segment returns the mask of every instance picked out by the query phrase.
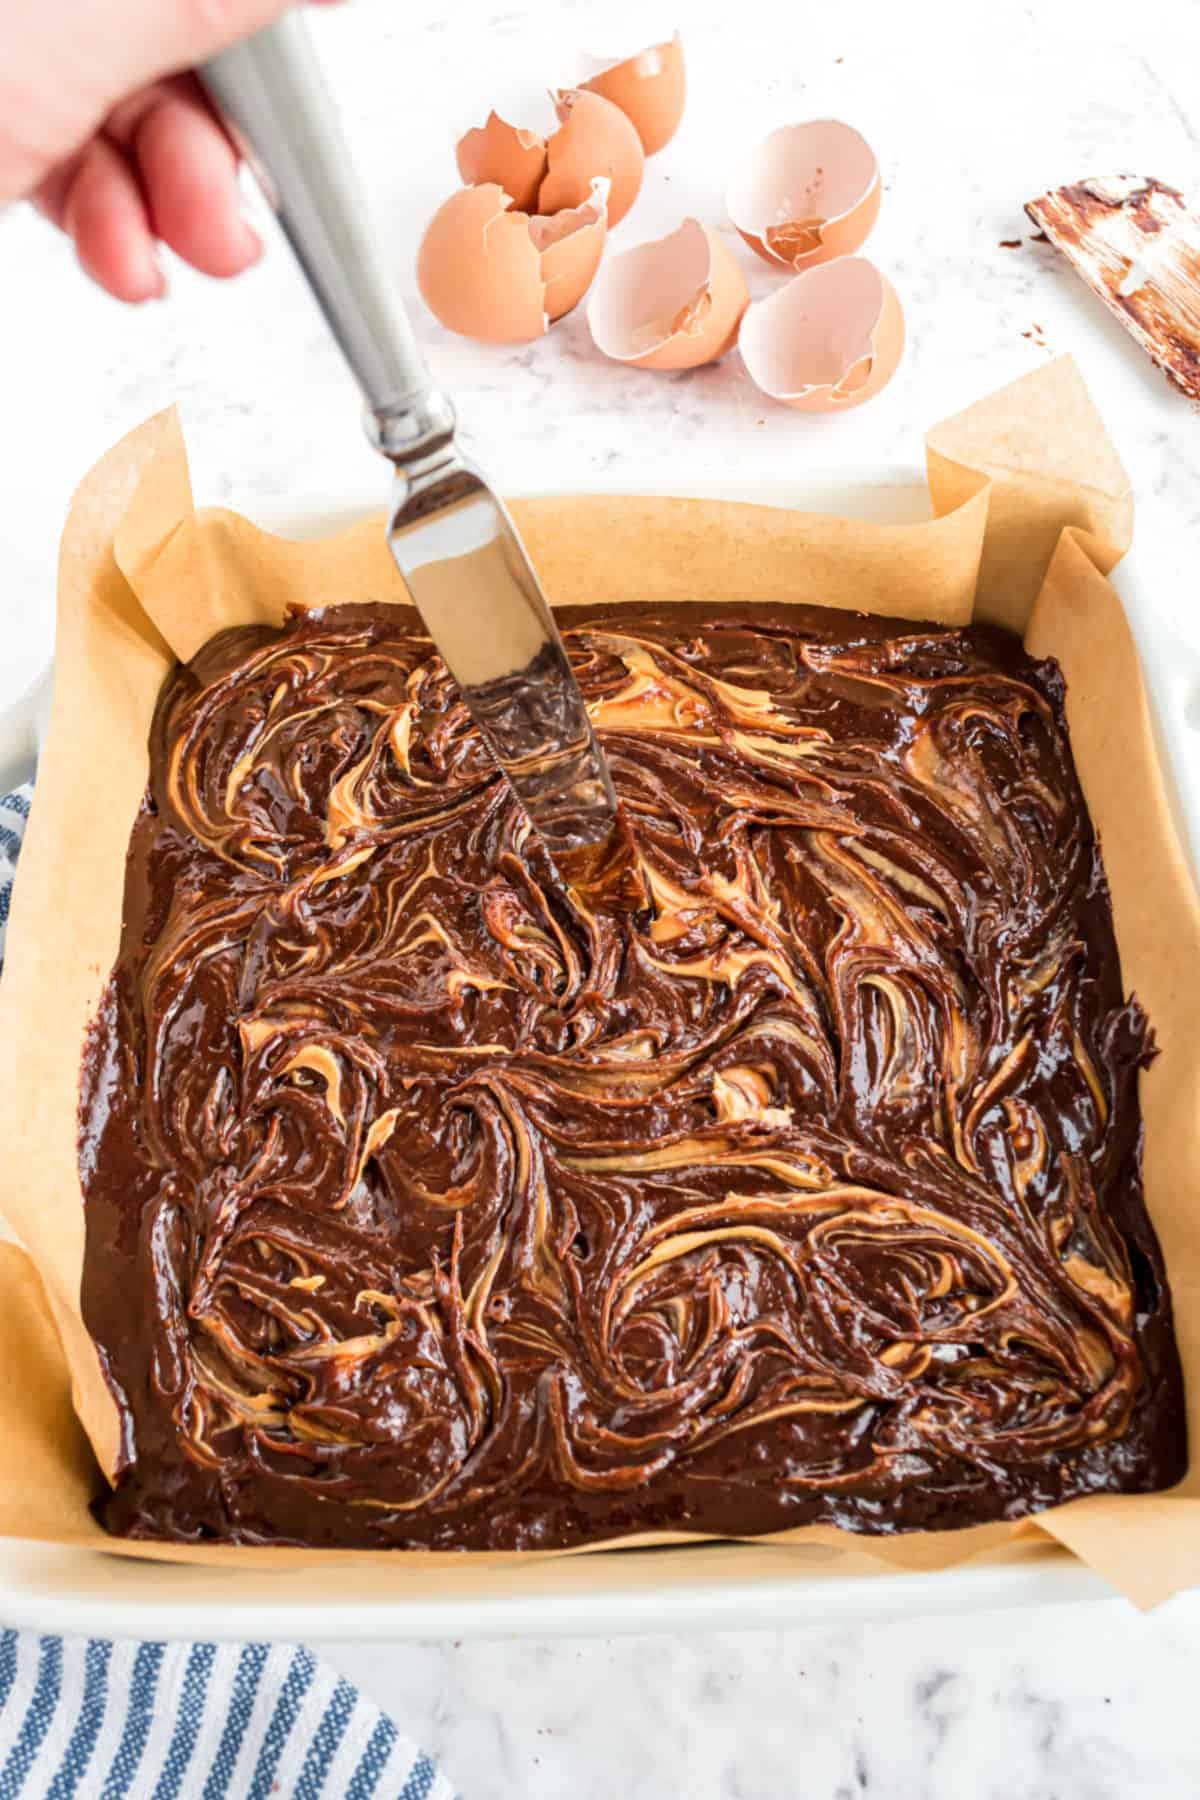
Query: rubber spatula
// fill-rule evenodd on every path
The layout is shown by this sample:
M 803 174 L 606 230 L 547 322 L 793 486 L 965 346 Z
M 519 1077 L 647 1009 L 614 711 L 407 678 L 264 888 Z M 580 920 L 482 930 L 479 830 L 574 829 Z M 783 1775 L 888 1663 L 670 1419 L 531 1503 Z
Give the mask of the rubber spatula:
M 544 594 L 507 510 L 482 475 L 456 448 L 454 410 L 433 384 L 376 246 L 330 97 L 304 26 L 294 13 L 200 68 L 200 78 L 255 172 L 365 399 L 367 436 L 394 467 L 394 488 L 387 527 L 390 548 L 426 629 L 451 672 L 484 738 L 560 870 L 571 881 L 615 843 L 616 805 L 611 780 Z

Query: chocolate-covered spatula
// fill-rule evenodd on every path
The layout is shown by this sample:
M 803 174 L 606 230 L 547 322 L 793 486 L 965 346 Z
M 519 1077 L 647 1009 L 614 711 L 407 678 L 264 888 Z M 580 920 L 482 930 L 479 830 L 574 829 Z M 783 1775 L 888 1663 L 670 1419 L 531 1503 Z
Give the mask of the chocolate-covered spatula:
M 202 67 L 200 77 L 248 157 L 366 400 L 368 436 L 396 470 L 388 528 L 389 545 L 417 609 L 497 761 L 561 869 L 574 875 L 580 855 L 609 841 L 617 813 L 612 785 L 550 610 L 506 508 L 456 446 L 454 411 L 433 385 L 375 245 L 329 96 L 302 23 L 294 14 Z

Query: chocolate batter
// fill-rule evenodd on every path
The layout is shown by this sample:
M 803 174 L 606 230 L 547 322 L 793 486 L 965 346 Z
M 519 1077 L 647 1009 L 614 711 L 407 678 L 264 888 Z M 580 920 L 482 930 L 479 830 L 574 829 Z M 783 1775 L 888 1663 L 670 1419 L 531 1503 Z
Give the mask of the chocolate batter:
M 632 913 L 587 903 L 564 887 L 488 759 L 413 612 L 388 605 L 331 607 L 285 627 L 226 632 L 167 682 L 152 730 L 150 786 L 131 838 L 121 953 L 85 1058 L 80 1151 L 88 1229 L 83 1304 L 125 1422 L 124 1467 L 103 1521 L 125 1536 L 366 1546 L 550 1547 L 660 1526 L 745 1534 L 824 1520 L 873 1534 L 1018 1516 L 1089 1491 L 1158 1489 L 1186 1466 L 1181 1387 L 1162 1260 L 1142 1203 L 1136 1071 L 1151 1055 L 1146 1020 L 1122 989 L 1105 878 L 1069 753 L 1057 668 L 1030 660 L 1011 636 L 809 608 L 688 606 L 571 609 L 565 637 L 627 813 L 648 903 Z

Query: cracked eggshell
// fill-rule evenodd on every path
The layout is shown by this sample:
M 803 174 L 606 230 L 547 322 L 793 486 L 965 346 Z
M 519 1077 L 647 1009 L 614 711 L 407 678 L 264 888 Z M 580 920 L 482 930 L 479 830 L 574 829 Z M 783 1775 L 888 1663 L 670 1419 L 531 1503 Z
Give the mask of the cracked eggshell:
M 837 120 L 819 120 L 782 127 L 771 133 L 736 172 L 727 190 L 726 203 L 731 219 L 746 243 L 773 266 L 801 270 L 857 251 L 865 241 L 879 215 L 881 184 L 877 158 L 866 140 L 855 129 Z
M 888 280 L 864 257 L 846 257 L 812 267 L 796 276 L 771 296 L 749 307 L 740 327 L 739 348 L 752 381 L 770 397 L 800 410 L 836 413 L 861 404 L 883 388 L 897 369 L 906 333 L 899 301 Z
M 546 143 L 540 135 L 508 124 L 493 110 L 489 114 L 484 126 L 469 130 L 456 145 L 456 161 L 462 180 L 469 185 L 496 183 L 510 196 L 515 209 L 528 213 L 536 211 L 539 190 L 547 169 Z
M 596 181 L 580 207 L 565 210 L 554 220 L 532 218 L 514 209 L 500 185 L 491 183 L 460 189 L 440 207 L 427 228 L 418 251 L 417 278 L 422 298 L 443 325 L 470 338 L 497 343 L 526 343 L 542 335 L 550 323 L 571 309 L 585 293 L 599 263 L 605 235 L 605 183 Z
M 589 57 L 584 60 L 593 73 L 579 84 L 582 89 L 599 95 L 616 105 L 634 124 L 647 157 L 662 149 L 676 133 L 682 117 L 686 95 L 686 74 L 681 38 L 677 31 L 672 39 L 649 47 L 630 57 L 612 60 Z
M 605 266 L 589 303 L 587 317 L 593 340 L 605 355 L 630 365 L 662 370 L 688 369 L 720 358 L 733 344 L 750 296 L 742 272 L 717 233 L 691 217 L 670 234 L 619 255 Z
M 592 180 L 590 197 L 581 207 L 564 210 L 550 217 L 529 218 L 529 234 L 540 256 L 540 274 L 544 289 L 544 310 L 552 323 L 575 307 L 589 288 L 600 264 L 607 227 L 606 209 L 609 184 L 605 177 Z
M 631 208 L 640 190 L 644 172 L 644 155 L 640 138 L 630 119 L 616 106 L 598 94 L 572 89 L 551 93 L 561 127 L 547 140 L 548 172 L 539 190 L 538 211 L 544 215 L 580 205 L 587 201 L 593 179 L 603 177 L 609 180 L 608 225 L 617 224 Z

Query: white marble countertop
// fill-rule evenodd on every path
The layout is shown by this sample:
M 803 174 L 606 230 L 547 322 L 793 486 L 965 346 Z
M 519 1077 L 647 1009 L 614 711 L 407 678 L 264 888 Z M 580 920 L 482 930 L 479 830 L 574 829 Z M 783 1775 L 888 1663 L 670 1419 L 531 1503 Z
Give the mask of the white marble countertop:
M 1188 1596 L 1146 1619 L 1121 1602 L 894 1622 L 839 1630 L 746 1631 L 735 1633 L 335 1649 L 331 1659 L 410 1729 L 458 1783 L 464 1800 L 814 1800 L 1192 1800 L 1200 1790 L 1200 1738 L 1195 1725 L 1195 1671 L 1200 1642 L 1200 1608 Z
M 733 7 L 697 0 L 680 9 L 693 89 L 682 133 L 650 166 L 643 198 L 613 240 L 632 245 L 695 213 L 725 229 L 722 182 L 738 157 L 777 122 L 833 114 L 859 125 L 879 149 L 887 192 L 869 252 L 892 275 L 907 310 L 911 344 L 897 379 L 872 405 L 833 421 L 787 413 L 761 398 L 732 355 L 722 366 L 677 377 L 622 370 L 598 359 L 579 315 L 530 348 L 499 352 L 452 339 L 419 307 L 411 269 L 421 224 L 454 184 L 453 139 L 494 105 L 519 122 L 549 124 L 545 92 L 579 49 L 636 48 L 654 33 L 644 0 L 499 5 L 499 0 L 358 0 L 316 23 L 402 291 L 477 454 L 508 488 L 604 474 L 676 482 L 746 472 L 792 478 L 835 465 L 920 460 L 923 428 L 1061 350 L 1075 352 L 1135 482 L 1140 563 L 1156 600 L 1188 635 L 1200 512 L 1200 421 L 1045 245 L 1033 245 L 1020 202 L 1064 179 L 1130 169 L 1200 191 L 1200 36 L 1185 0 L 1059 0 L 1054 7 L 995 0 L 985 9 L 931 0 Z M 1193 1719 L 1200 1597 L 1186 1597 L 1146 1619 L 1121 1602 L 818 1630 L 452 1646 L 338 1647 L 335 1658 L 441 1759 L 468 1800 L 497 1796 L 858 1796 L 1086 1800 L 1200 1792 L 1200 1738 Z M 4 421 L 0 452 L 0 705 L 36 674 L 51 650 L 54 541 L 68 492 L 91 460 L 123 431 L 171 400 L 182 404 L 199 495 L 245 505 L 359 484 L 371 475 L 345 373 L 276 242 L 254 273 L 226 288 L 172 267 L 168 302 L 132 314 L 87 288 L 49 228 L 20 210 L 0 220 Z M 756 293 L 772 286 L 769 271 L 747 268 Z

